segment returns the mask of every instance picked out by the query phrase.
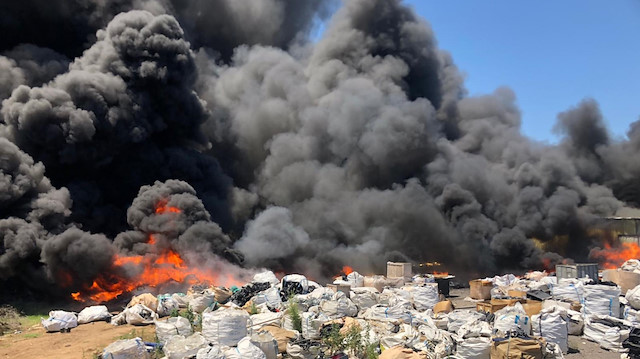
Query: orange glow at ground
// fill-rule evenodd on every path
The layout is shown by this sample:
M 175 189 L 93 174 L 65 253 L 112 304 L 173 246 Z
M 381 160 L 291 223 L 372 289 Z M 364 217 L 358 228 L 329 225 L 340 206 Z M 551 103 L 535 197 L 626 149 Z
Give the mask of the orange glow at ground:
M 435 271 L 432 273 L 434 277 L 444 277 L 449 276 L 449 272 L 441 272 Z
M 603 269 L 614 269 L 619 267 L 626 261 L 630 259 L 640 259 L 640 246 L 636 243 L 621 243 L 620 246 L 613 247 L 606 242 L 603 249 L 592 250 L 590 257 L 598 261 Z
M 220 283 L 228 286 L 242 284 L 234 279 L 232 275 L 221 275 L 196 268 L 190 268 L 184 261 L 177 252 L 171 249 L 165 249 L 160 254 L 141 256 L 125 256 L 115 255 L 111 270 L 95 279 L 90 287 L 85 290 L 72 294 L 72 298 L 78 301 L 107 302 L 125 293 L 131 292 L 140 287 L 149 287 L 154 288 L 166 283 L 175 282 L 191 285 L 204 282 L 212 284 Z M 130 272 L 136 273 L 132 275 L 117 274 L 126 273 L 125 268 Z M 152 242 L 153 235 L 151 235 L 148 243 Z
M 112 261 L 111 268 L 98 276 L 89 287 L 70 295 L 76 301 L 106 302 L 142 287 L 156 288 L 164 284 L 174 282 L 189 285 L 200 283 L 205 283 L 229 286 L 244 284 L 237 280 L 230 274 L 219 274 L 212 271 L 189 267 L 177 252 L 170 248 L 159 248 L 156 239 L 152 233 L 148 238 L 146 243 L 158 248 L 159 252 L 142 255 L 127 256 L 116 254 Z M 174 213 L 180 213 L 181 209 L 167 205 L 167 201 L 163 200 L 156 204 L 155 214 Z

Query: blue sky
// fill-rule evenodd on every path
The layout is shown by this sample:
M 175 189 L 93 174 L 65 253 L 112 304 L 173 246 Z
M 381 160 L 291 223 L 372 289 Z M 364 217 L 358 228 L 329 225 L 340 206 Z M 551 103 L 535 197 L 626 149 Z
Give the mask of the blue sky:
M 629 123 L 637 120 L 640 115 L 640 1 L 634 0 L 605 1 L 601 0 L 524 1 L 504 0 L 481 1 L 471 0 L 404 0 L 432 25 L 440 48 L 452 53 L 455 62 L 466 77 L 465 83 L 470 95 L 489 93 L 501 86 L 508 86 L 515 91 L 522 114 L 522 132 L 540 141 L 556 142 L 558 137 L 552 131 L 558 113 L 574 106 L 585 97 L 597 99 L 609 129 L 616 138 L 625 136 Z

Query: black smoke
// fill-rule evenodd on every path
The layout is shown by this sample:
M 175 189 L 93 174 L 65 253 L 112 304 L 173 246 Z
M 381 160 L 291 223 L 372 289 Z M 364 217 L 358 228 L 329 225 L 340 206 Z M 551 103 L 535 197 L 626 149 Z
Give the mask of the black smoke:
M 102 271 L 108 270 L 115 254 L 152 256 L 151 235 L 160 247 L 171 248 L 201 265 L 217 262 L 306 273 L 318 278 L 332 276 L 346 263 L 363 272 L 381 271 L 386 260 L 439 261 L 460 274 L 479 275 L 538 268 L 566 257 L 583 260 L 593 244 L 588 229 L 623 206 L 640 205 L 640 163 L 633 154 L 640 149 L 640 125 L 633 124 L 625 141 L 611 138 L 595 100 L 586 100 L 559 115 L 556 129 L 563 137 L 558 146 L 539 143 L 522 136 L 516 94 L 506 87 L 482 96 L 467 97 L 462 77 L 449 53 L 440 49 L 430 26 L 399 0 L 348 0 L 336 11 L 334 1 L 164 0 L 44 1 L 33 0 L 0 4 L 0 33 L 9 34 L 0 40 L 0 167 L 3 190 L 0 199 L 0 280 L 27 278 L 71 288 L 83 287 Z M 308 39 L 311 30 L 335 9 L 321 38 L 315 43 Z M 164 205 L 179 208 L 179 212 L 156 211 Z

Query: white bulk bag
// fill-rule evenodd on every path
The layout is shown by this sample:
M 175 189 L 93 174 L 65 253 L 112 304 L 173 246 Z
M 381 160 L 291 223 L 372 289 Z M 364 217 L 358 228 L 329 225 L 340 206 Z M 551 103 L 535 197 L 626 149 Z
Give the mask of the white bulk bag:
M 191 335 L 193 331 L 189 320 L 183 317 L 173 317 L 166 320 L 159 321 L 155 321 L 156 335 L 160 343 L 165 344 L 172 336 L 180 335 L 185 337 Z
M 410 311 L 405 308 L 401 306 L 389 307 L 381 305 L 376 305 L 372 307 L 365 310 L 363 314 L 364 319 L 371 320 L 385 321 L 394 322 L 399 322 L 407 324 L 411 324 L 413 318 Z
M 200 349 L 207 347 L 207 342 L 203 336 L 198 332 L 197 332 L 187 337 L 180 335 L 176 335 L 170 338 L 163 348 L 164 353 L 168 359 L 180 359 L 193 357 L 198 353 Z
M 416 344 L 420 342 L 420 334 L 417 330 L 413 329 L 411 325 L 407 324 L 403 324 L 398 332 L 398 333 L 381 336 L 379 340 L 380 344 L 385 348 L 388 349 L 398 345 L 401 345 L 411 347 Z
M 230 348 L 225 351 L 225 359 L 266 359 L 266 355 L 262 351 L 261 349 L 252 344 L 249 338 L 244 338 L 239 341 L 236 348 Z
M 147 358 L 147 354 L 145 346 L 141 339 L 142 338 L 135 338 L 129 339 L 119 340 L 111 344 L 104 349 L 102 355 L 102 359 L 134 359 Z
M 41 321 L 41 323 L 47 332 L 57 332 L 64 329 L 69 329 L 74 328 L 78 326 L 78 321 L 76 315 L 70 312 L 59 310 L 54 311 L 49 311 L 49 318 Z
M 629 337 L 630 330 L 625 328 L 621 328 L 617 325 L 621 324 L 624 325 L 624 322 L 619 319 L 607 316 L 593 315 L 589 315 L 585 317 L 584 334 L 584 338 L 600 344 L 603 348 L 619 352 L 623 349 L 622 345 L 623 341 Z
M 520 303 L 515 303 L 515 305 L 506 307 L 497 311 L 495 314 L 494 329 L 494 333 L 503 336 L 511 331 L 521 329 L 525 334 L 529 335 L 531 331 L 531 325 L 530 320 Z
M 531 318 L 532 324 L 533 335 L 545 338 L 547 342 L 554 343 L 559 345 L 563 353 L 567 353 L 568 347 L 568 314 L 564 308 L 558 307 L 551 307 L 553 308 L 546 309 Z
M 183 293 L 175 293 L 171 295 L 172 299 L 177 302 L 180 308 L 186 308 L 188 305 L 191 298 L 191 296 L 189 296 Z
M 151 324 L 158 318 L 156 313 L 151 309 L 143 304 L 137 304 L 133 306 L 125 309 L 121 314 L 124 318 L 127 324 L 136 325 L 147 325 Z
M 218 345 L 222 345 L 233 346 L 237 344 L 239 340 L 247 335 L 247 322 L 249 318 L 249 314 L 245 310 L 230 308 L 222 308 L 215 311 L 202 313 L 202 334 L 208 342 Z
M 551 292 L 553 299 L 558 300 L 562 300 L 574 302 L 581 302 L 583 298 L 583 287 L 582 282 L 575 279 L 561 279 L 557 285 L 553 285 Z
M 354 304 L 356 304 L 360 310 L 366 309 L 378 304 L 377 291 L 375 288 L 367 287 L 363 287 L 359 288 L 351 288 L 350 298 Z
M 267 359 L 276 359 L 278 355 L 278 343 L 272 334 L 267 331 L 261 331 L 252 335 L 250 339 L 251 343 L 260 349 L 265 355 Z
M 568 334 L 577 336 L 582 335 L 584 326 L 584 320 L 582 314 L 579 312 L 571 310 L 567 310 L 568 316 Z
M 273 285 L 276 285 L 280 282 L 272 271 L 265 271 L 260 273 L 255 274 L 252 280 L 253 283 L 269 283 Z
M 264 303 L 270 308 L 279 309 L 282 302 L 280 295 L 280 291 L 275 287 L 273 287 L 259 293 L 252 298 L 255 305 L 259 305 Z
M 472 322 L 484 316 L 480 313 L 474 310 L 473 311 L 465 310 L 457 310 L 448 314 L 447 317 L 448 322 L 447 325 L 447 330 L 450 332 L 457 332 L 465 323 Z
M 280 327 L 283 319 L 283 312 L 272 312 L 268 312 L 251 315 L 249 320 L 250 326 L 252 330 L 258 330 L 264 326 L 269 325 Z
M 412 303 L 416 310 L 420 311 L 424 311 L 433 308 L 439 301 L 439 297 L 438 288 L 437 284 L 433 283 L 434 284 L 426 284 L 423 286 L 414 287 L 410 292 L 412 296 Z
M 298 274 L 290 274 L 283 277 L 281 283 L 283 286 L 286 282 L 291 283 L 299 283 L 304 291 L 307 291 L 309 288 L 309 282 L 305 276 Z
M 458 341 L 456 355 L 462 358 L 469 359 L 490 359 L 491 343 L 491 337 L 474 337 Z
M 488 322 L 478 319 L 477 320 L 465 323 L 460 328 L 456 333 L 460 339 L 464 339 L 474 337 L 490 337 L 492 333 L 492 327 Z
M 632 308 L 637 310 L 640 309 L 640 285 L 639 285 L 634 288 L 630 290 L 628 290 L 625 296 L 625 297 L 629 303 L 629 304 Z
M 358 308 L 349 298 L 343 297 L 337 300 L 322 300 L 320 303 L 320 310 L 331 319 L 335 319 L 340 318 L 347 316 L 351 317 L 355 317 L 358 312 Z
M 196 355 L 196 359 L 226 359 L 223 348 L 219 346 L 208 346 L 203 348 L 199 349 Z
M 606 315 L 618 318 L 620 317 L 620 302 L 619 304 L 620 289 L 618 286 L 596 285 L 586 285 L 584 288 L 584 299 L 581 311 L 584 315 Z
M 197 293 L 193 294 L 193 298 L 189 301 L 188 305 L 189 309 L 195 313 L 202 313 L 205 309 L 209 307 L 214 303 L 215 299 L 215 294 L 209 290 L 205 290 L 205 291 L 201 293 Z
M 311 311 L 302 313 L 301 317 L 302 321 L 302 336 L 306 339 L 320 339 L 320 331 L 322 324 L 331 319 L 323 313 L 319 313 Z
M 102 305 L 103 306 L 92 306 L 84 308 L 78 315 L 78 324 L 84 324 L 96 321 L 99 321 L 107 319 L 111 317 L 111 315 L 108 310 L 106 306 Z
M 164 295 L 158 295 L 158 305 L 156 311 L 159 317 L 163 317 L 168 316 L 175 310 L 177 311 L 180 307 L 180 305 L 169 293 Z
M 358 272 L 354 271 L 347 275 L 347 281 L 351 286 L 352 288 L 357 287 L 363 287 L 364 285 L 364 276 L 360 275 Z

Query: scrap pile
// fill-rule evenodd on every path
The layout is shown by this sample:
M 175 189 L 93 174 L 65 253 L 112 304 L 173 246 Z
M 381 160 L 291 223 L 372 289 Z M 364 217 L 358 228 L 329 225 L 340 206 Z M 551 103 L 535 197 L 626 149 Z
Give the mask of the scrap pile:
M 598 282 L 598 278 L 559 278 L 543 272 L 533 272 L 520 279 L 512 274 L 470 281 L 469 307 L 455 309 L 450 301 L 443 299 L 432 276 L 407 277 L 404 271 L 400 277 L 366 276 L 353 272 L 324 287 L 298 274 L 285 275 L 280 281 L 271 271 L 258 274 L 242 288 L 194 287 L 186 294 L 178 293 L 156 296 L 145 294 L 133 298 L 125 310 L 113 317 L 101 306 L 88 307 L 78 314 L 54 310 L 43 324 L 48 331 L 67 330 L 79 324 L 110 318 L 112 324 L 155 325 L 158 343 L 145 343 L 139 338 L 116 341 L 103 350 L 103 358 L 142 358 L 150 347 L 160 346 L 168 359 L 189 358 L 205 359 L 224 358 L 253 358 L 257 359 L 294 358 L 477 358 L 488 359 L 524 357 L 539 358 L 561 358 L 568 350 L 568 335 L 581 335 L 609 350 L 623 353 L 628 358 L 640 358 L 640 286 L 623 293 L 616 283 Z

